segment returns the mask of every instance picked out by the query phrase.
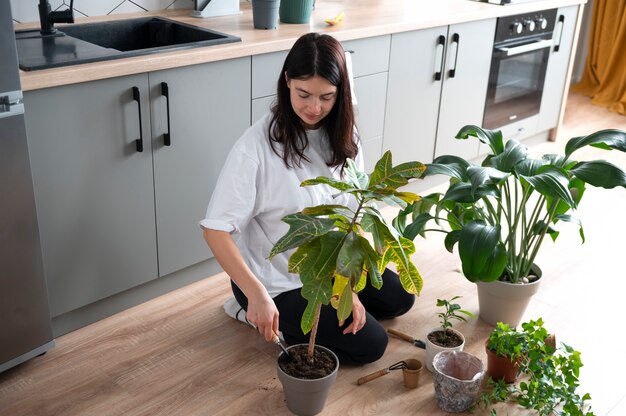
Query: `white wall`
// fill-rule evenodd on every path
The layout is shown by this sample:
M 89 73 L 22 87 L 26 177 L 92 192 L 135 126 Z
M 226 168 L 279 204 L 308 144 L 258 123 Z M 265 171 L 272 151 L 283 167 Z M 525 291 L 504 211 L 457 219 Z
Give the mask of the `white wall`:
M 74 17 L 95 16 L 114 14 L 168 9 L 185 8 L 189 9 L 193 8 L 194 0 L 74 0 Z M 20 23 L 39 21 L 38 8 L 39 0 L 10 0 L 13 17 L 14 21 Z M 69 8 L 70 0 L 49 0 L 52 10 L 65 9 Z

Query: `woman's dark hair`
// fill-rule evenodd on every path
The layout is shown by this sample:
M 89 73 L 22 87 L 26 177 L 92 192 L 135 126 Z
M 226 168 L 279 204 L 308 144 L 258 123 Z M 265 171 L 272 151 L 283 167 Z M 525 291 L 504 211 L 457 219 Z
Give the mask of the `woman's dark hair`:
M 286 166 L 291 167 L 295 165 L 300 166 L 302 159 L 308 161 L 304 153 L 308 143 L 304 125 L 292 108 L 289 89 L 285 75 L 290 79 L 306 80 L 314 76 L 320 76 L 338 88 L 336 100 L 331 111 L 321 122 L 329 138 L 332 153 L 331 160 L 326 161 L 328 166 L 345 166 L 347 158 L 355 159 L 358 149 L 354 137 L 355 121 L 349 80 L 344 49 L 338 41 L 329 35 L 314 33 L 308 33 L 297 40 L 288 54 L 278 78 L 277 99 L 273 106 L 269 131 L 270 143 L 274 152 L 283 159 Z

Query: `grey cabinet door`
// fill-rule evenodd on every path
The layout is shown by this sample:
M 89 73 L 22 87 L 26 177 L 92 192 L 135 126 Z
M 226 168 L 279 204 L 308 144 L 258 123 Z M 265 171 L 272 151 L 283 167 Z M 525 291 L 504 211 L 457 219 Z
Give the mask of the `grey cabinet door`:
M 45 269 L 52 316 L 56 316 L 153 279 L 157 274 L 157 262 L 151 144 L 149 137 L 148 84 L 146 75 L 131 76 L 28 92 L 25 96 L 27 129 Z M 132 87 L 138 87 L 142 106 L 143 153 L 137 151 L 135 141 L 140 135 L 138 105 L 133 99 Z
M 385 103 L 385 98 L 388 72 L 382 72 L 372 75 L 359 77 L 354 79 L 354 88 L 358 100 L 356 112 L 357 112 L 357 125 L 361 135 L 363 152 L 366 172 L 371 172 L 381 155 L 382 140 L 384 127 Z
M 197 222 L 204 217 L 208 202 L 225 159 L 233 144 L 244 132 L 250 121 L 250 57 L 149 73 L 151 102 L 156 214 L 160 277 L 210 258 L 210 253 Z M 167 84 L 169 92 L 170 147 L 164 145 L 163 134 L 167 132 L 167 99 L 161 94 L 163 81 Z
M 435 79 L 434 73 L 441 70 L 444 46 L 438 44 L 439 38 L 447 36 L 447 26 L 416 31 L 392 34 L 388 80 L 383 142 L 383 149 L 391 151 L 395 163 L 417 160 L 425 163 L 432 161 L 434 150 L 442 82 Z
M 452 154 L 467 158 L 477 157 L 479 153 L 479 145 L 477 140 L 459 140 L 454 138 L 463 125 L 482 125 L 486 96 L 495 29 L 496 19 L 489 19 L 480 21 L 451 25 L 448 30 L 446 53 L 446 61 L 444 73 L 435 152 L 435 157 L 446 154 Z
M 558 9 L 557 21 L 553 37 L 553 43 L 547 67 L 537 131 L 542 132 L 553 128 L 557 126 L 560 113 L 563 95 L 565 93 L 567 73 L 568 70 L 579 6 L 575 5 Z

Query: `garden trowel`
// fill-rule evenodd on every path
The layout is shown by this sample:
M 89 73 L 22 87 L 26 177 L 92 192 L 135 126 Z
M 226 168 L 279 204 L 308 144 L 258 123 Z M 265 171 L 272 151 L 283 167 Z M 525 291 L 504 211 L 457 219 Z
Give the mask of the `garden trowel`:
M 397 337 L 411 343 L 415 346 L 419 348 L 423 349 L 427 348 L 423 340 L 415 339 L 411 336 L 407 334 L 401 332 L 392 328 L 388 328 L 387 330 L 389 334 Z

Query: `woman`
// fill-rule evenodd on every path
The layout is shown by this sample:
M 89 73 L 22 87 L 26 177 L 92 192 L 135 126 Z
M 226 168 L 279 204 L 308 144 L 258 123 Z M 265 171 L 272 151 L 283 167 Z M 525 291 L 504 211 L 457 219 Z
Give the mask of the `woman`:
M 291 251 L 279 254 L 270 261 L 266 260 L 275 242 L 289 229 L 281 219 L 308 206 L 330 203 L 356 206 L 350 195 L 344 195 L 334 198 L 332 188 L 323 185 L 300 187 L 301 181 L 319 176 L 341 177 L 347 158 L 352 158 L 362 170 L 363 158 L 360 152 L 344 51 L 340 43 L 328 35 L 309 33 L 298 39 L 287 56 L 278 80 L 277 100 L 270 112 L 248 129 L 233 147 L 225 163 L 208 207 L 205 219 L 201 221 L 205 239 L 219 263 L 230 277 L 235 298 L 246 311 L 246 317 L 268 341 L 281 331 L 287 344 L 308 342 L 300 327 L 300 319 L 307 303 L 300 293 L 301 283 L 299 277 L 286 271 Z M 369 285 L 358 294 L 353 294 L 353 315 L 345 322 L 338 322 L 336 311 L 329 305 L 322 308 L 316 342 L 333 350 L 343 363 L 367 363 L 377 360 L 385 351 L 388 339 L 385 330 L 376 320 L 398 316 L 411 308 L 415 298 L 404 291 L 396 274 L 388 270 L 383 275 L 383 288 L 379 291 Z

